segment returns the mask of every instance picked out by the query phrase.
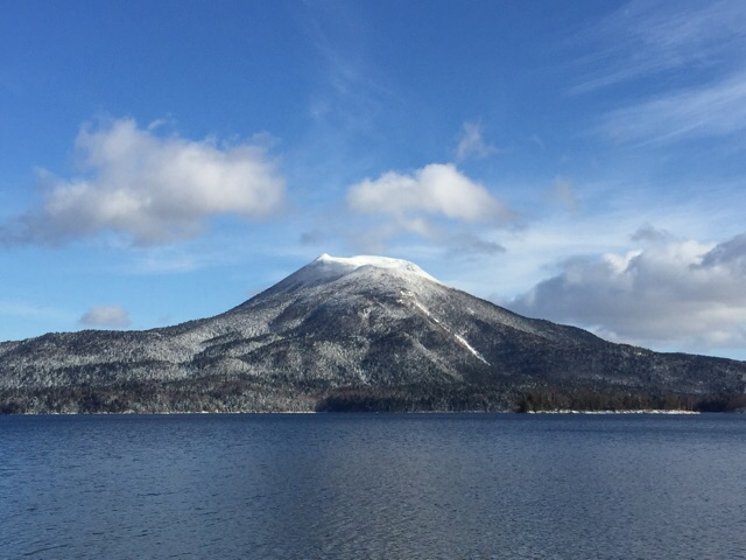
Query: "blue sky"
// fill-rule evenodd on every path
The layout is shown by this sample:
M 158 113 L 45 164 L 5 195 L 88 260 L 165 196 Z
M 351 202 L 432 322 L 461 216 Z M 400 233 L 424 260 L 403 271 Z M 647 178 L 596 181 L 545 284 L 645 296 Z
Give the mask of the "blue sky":
M 245 300 L 321 254 L 382 254 L 412 260 L 445 282 L 525 314 L 586 327 L 607 338 L 656 348 L 746 358 L 746 9 L 740 1 L 686 2 L 450 2 L 325 2 L 308 0 L 267 2 L 4 2 L 0 27 L 0 341 L 84 328 L 152 328 L 219 313 Z

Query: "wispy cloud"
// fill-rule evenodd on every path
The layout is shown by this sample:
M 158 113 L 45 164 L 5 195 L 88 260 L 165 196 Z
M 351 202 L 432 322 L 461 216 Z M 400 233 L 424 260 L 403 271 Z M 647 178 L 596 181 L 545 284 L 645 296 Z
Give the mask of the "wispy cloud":
M 455 152 L 456 161 L 461 162 L 470 158 L 475 158 L 479 159 L 488 157 L 497 154 L 499 151 L 497 147 L 485 141 L 482 130 L 481 123 L 469 121 L 464 123 L 460 132 Z
M 41 319 L 60 321 L 67 321 L 74 320 L 74 316 L 69 313 L 57 308 L 18 301 L 4 301 L 0 300 L 0 316 L 20 318 Z
M 703 3 L 687 1 L 664 3 L 640 0 L 627 3 L 582 34 L 580 40 L 590 54 L 581 58 L 580 65 L 584 68 L 583 79 L 572 88 L 572 93 L 586 93 L 632 80 L 636 80 L 663 73 L 682 72 L 686 75 L 698 70 L 706 69 L 721 76 L 743 67 L 743 53 L 746 46 L 746 13 L 740 0 L 723 0 Z M 663 80 L 656 85 L 666 84 Z
M 722 136 L 742 133 L 746 128 L 746 72 L 717 83 L 684 89 L 666 94 L 612 111 L 604 116 L 598 130 L 603 135 L 613 140 L 646 144 L 659 144 L 693 138 Z
M 639 145 L 661 145 L 684 140 L 732 136 L 746 130 L 746 39 L 746 11 L 739 0 L 718 0 L 706 3 L 687 1 L 670 3 L 633 0 L 625 4 L 581 34 L 578 42 L 586 53 L 577 60 L 580 78 L 570 90 L 571 94 L 585 94 L 614 89 L 614 105 L 599 117 L 595 132 L 614 141 Z
M 35 208 L 0 227 L 0 239 L 6 243 L 59 243 L 104 232 L 123 234 L 140 244 L 156 244 L 194 236 L 201 231 L 207 218 L 219 215 L 234 215 L 249 218 L 264 217 L 279 209 L 283 201 L 285 184 L 262 145 L 255 143 L 220 144 L 213 140 L 191 141 L 176 135 L 159 135 L 151 128 L 140 128 L 134 120 L 126 118 L 82 127 L 74 145 L 84 174 L 80 177 L 66 179 L 46 176 L 42 202 Z
M 350 134 L 370 133 L 374 126 L 375 116 L 385 109 L 384 100 L 390 101 L 391 91 L 382 83 L 382 79 L 366 49 L 368 29 L 363 6 L 351 4 L 326 5 L 317 3 L 305 5 L 302 9 L 303 17 L 299 19 L 308 39 L 311 50 L 315 55 L 319 67 L 317 81 L 310 98 L 310 115 L 317 123 L 330 125 L 341 133 Z
M 483 259 L 487 257 L 495 256 L 506 252 L 505 248 L 502 244 L 480 237 L 473 233 L 468 233 L 464 232 L 448 237 L 442 244 L 447 247 L 446 254 L 449 258 L 468 259 Z
M 576 211 L 579 206 L 579 200 L 573 183 L 570 179 L 563 177 L 557 177 L 548 192 L 549 198 L 557 203 L 566 210 L 571 211 Z
M 671 233 L 664 229 L 657 228 L 649 224 L 645 224 L 638 228 L 630 237 L 631 240 L 635 242 L 660 242 L 673 241 L 674 237 Z
M 124 328 L 128 327 L 131 323 L 127 310 L 120 306 L 95 306 L 89 309 L 79 320 L 79 324 L 83 326 L 94 327 L 101 327 Z

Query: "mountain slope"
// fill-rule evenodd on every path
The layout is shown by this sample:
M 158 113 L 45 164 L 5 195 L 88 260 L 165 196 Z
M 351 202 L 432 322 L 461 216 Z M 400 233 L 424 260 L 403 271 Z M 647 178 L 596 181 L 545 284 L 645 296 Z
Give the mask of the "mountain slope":
M 514 409 L 539 389 L 548 394 L 599 394 L 640 398 L 652 395 L 743 395 L 746 362 L 679 354 L 661 354 L 625 345 L 612 344 L 579 329 L 524 317 L 444 285 L 410 262 L 382 257 L 338 258 L 324 255 L 250 300 L 221 315 L 171 327 L 139 332 L 88 331 L 46 335 L 25 341 L 0 343 L 0 402 L 6 402 L 5 411 L 33 410 L 253 410 L 316 409 L 353 400 L 365 408 L 473 408 Z

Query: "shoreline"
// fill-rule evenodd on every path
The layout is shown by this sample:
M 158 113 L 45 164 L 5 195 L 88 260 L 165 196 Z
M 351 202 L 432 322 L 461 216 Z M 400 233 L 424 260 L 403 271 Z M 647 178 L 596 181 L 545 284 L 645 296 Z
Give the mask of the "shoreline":
M 314 415 L 335 414 L 355 416 L 361 414 L 396 415 L 414 414 L 425 415 L 433 414 L 504 415 L 701 415 L 705 412 L 680 409 L 654 409 L 594 410 L 556 409 L 555 410 L 505 411 L 482 411 L 478 410 L 448 411 L 429 410 L 415 411 L 317 411 L 310 410 L 306 411 L 164 411 L 142 412 L 133 411 L 113 412 L 29 412 L 17 414 L 2 414 L 0 417 L 23 416 L 151 416 L 193 415 L 197 416 L 216 415 Z
M 703 412 L 680 409 L 678 410 L 660 409 L 644 409 L 638 410 L 634 409 L 622 410 L 597 410 L 599 411 L 587 410 L 560 409 L 556 410 L 547 410 L 527 411 L 523 414 L 568 414 L 591 415 L 617 415 L 640 414 L 667 415 L 698 415 Z

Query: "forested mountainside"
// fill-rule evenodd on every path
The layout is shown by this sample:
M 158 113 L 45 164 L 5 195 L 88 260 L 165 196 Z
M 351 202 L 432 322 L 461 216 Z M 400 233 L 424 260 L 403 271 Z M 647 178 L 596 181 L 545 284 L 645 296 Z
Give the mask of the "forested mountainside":
M 48 334 L 36 338 L 0 343 L 0 413 L 109 412 L 375 410 L 491 410 L 684 408 L 710 410 L 744 407 L 746 362 L 692 355 L 656 353 L 642 348 L 605 341 L 581 329 L 523 317 L 491 303 L 443 285 L 411 262 L 381 257 L 339 258 L 323 255 L 269 289 L 226 313 L 166 328 L 143 331 L 88 331 Z

